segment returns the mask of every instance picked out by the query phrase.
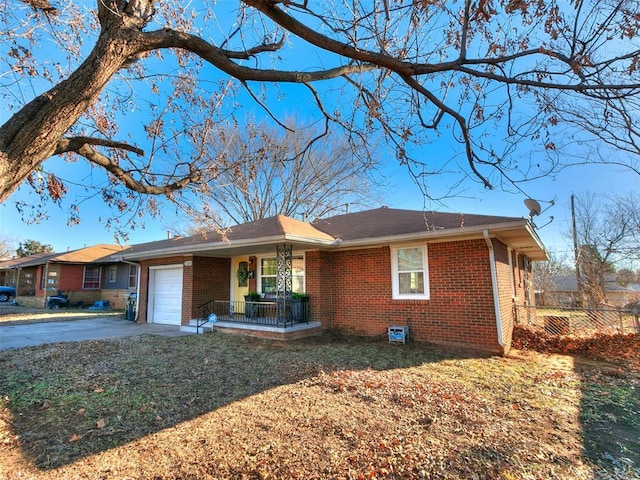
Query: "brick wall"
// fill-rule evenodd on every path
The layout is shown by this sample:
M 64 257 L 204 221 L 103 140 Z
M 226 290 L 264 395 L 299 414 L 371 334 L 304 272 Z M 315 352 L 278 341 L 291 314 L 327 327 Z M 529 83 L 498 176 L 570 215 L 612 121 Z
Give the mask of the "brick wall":
M 319 312 L 318 303 L 324 307 L 329 303 L 330 319 L 329 326 L 351 334 L 368 335 L 385 335 L 389 325 L 409 325 L 411 337 L 416 340 L 451 345 L 472 346 L 488 350 L 503 352 L 498 342 L 488 247 L 483 239 L 469 241 L 433 243 L 428 245 L 428 261 L 430 288 L 430 300 L 396 300 L 392 299 L 391 268 L 391 253 L 389 247 L 334 252 L 329 254 L 309 253 L 306 258 L 307 283 L 314 320 L 326 321 L 327 314 Z M 330 275 L 317 276 L 322 268 L 331 265 Z M 327 295 L 327 287 L 318 284 L 331 285 Z
M 59 278 L 58 289 L 63 292 L 77 292 L 82 290 L 84 273 L 84 265 L 62 264 L 61 265 L 57 265 Z M 50 265 L 49 270 L 51 271 L 55 265 Z
M 309 320 L 321 322 L 323 329 L 332 327 L 333 309 L 332 296 L 334 285 L 332 270 L 332 254 L 321 251 L 307 251 L 305 254 L 305 291 L 310 296 L 309 309 Z
M 190 297 L 190 307 L 186 308 L 188 316 L 187 321 L 198 317 L 198 306 L 202 305 L 212 300 L 221 300 L 230 299 L 231 260 L 227 258 L 193 257 L 193 266 L 190 268 L 185 267 L 185 275 L 183 289 L 183 305 L 185 302 L 185 297 Z
M 71 304 L 82 302 L 85 307 L 92 305 L 99 300 L 108 300 L 110 304 L 113 308 L 124 308 L 125 304 L 124 299 L 125 290 L 104 290 L 104 272 L 107 267 L 102 266 L 101 284 L 101 288 L 97 289 L 83 289 L 84 273 L 84 269 L 85 265 L 79 264 L 61 264 L 57 265 L 50 265 L 50 270 L 55 266 L 59 276 L 58 289 L 62 292 L 67 295 Z
M 127 289 L 107 289 L 99 292 L 99 298 L 95 299 L 89 303 L 88 301 L 85 305 L 93 304 L 95 300 L 107 300 L 112 308 L 119 309 L 124 309 L 126 305 L 127 298 L 130 293 L 134 293 L 134 291 Z
M 40 266 L 36 267 L 36 276 L 35 274 L 36 279 L 35 286 L 36 286 L 35 295 L 41 297 L 43 297 L 44 293 L 42 287 L 42 280 L 44 273 L 45 267 L 43 266 Z

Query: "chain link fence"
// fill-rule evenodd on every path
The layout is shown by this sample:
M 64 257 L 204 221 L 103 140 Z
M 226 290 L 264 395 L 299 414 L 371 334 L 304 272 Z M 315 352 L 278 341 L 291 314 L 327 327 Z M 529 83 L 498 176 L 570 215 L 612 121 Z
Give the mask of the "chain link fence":
M 592 309 L 588 308 L 546 307 L 534 307 L 515 305 L 514 310 L 516 324 L 542 330 L 550 335 L 571 335 L 585 337 L 592 336 L 597 333 L 607 334 L 622 333 L 640 333 L 640 311 L 609 308 Z

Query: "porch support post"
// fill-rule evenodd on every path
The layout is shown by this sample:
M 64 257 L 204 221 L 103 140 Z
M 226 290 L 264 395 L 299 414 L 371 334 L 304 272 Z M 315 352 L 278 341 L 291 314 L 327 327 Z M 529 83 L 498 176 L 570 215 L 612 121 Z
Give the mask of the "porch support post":
M 277 306 L 278 321 L 283 320 L 286 325 L 286 321 L 290 316 L 291 308 L 292 274 L 292 245 L 283 244 L 277 246 L 277 276 L 276 280 Z
M 248 263 L 248 271 L 251 272 L 248 279 L 248 292 L 254 292 L 258 290 L 257 285 L 257 277 L 256 273 L 257 269 L 257 258 L 254 256 L 249 256 Z

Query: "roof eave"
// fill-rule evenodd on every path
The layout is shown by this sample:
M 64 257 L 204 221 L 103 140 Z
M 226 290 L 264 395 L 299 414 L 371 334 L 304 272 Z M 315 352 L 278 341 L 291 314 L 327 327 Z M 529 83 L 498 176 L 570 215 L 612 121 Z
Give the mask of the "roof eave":
M 536 244 L 536 245 L 540 250 L 542 255 L 538 257 L 532 257 L 533 260 L 538 261 L 549 261 L 549 255 L 543 243 L 534 229 L 532 223 L 527 221 L 526 229 Z
M 498 229 L 509 229 L 522 228 L 527 222 L 525 220 L 521 221 L 498 224 L 486 225 L 470 227 L 464 227 L 453 229 L 430 230 L 426 231 L 414 232 L 406 234 L 392 235 L 351 240 L 345 240 L 340 243 L 340 247 L 355 247 L 360 246 L 415 241 L 425 239 L 443 239 L 465 237 L 475 238 L 479 236 L 481 239 L 484 230 L 494 231 Z
M 541 252 L 534 252 L 531 256 L 532 260 L 547 260 L 548 256 L 546 251 L 538 236 L 533 229 L 529 221 L 523 219 L 511 222 L 469 227 L 464 227 L 456 229 L 425 231 L 406 234 L 385 236 L 381 237 L 341 241 L 336 248 L 345 249 L 368 246 L 381 245 L 393 243 L 400 243 L 424 240 L 433 241 L 445 241 L 453 239 L 457 240 L 468 239 L 476 239 L 483 238 L 483 233 L 486 229 L 490 235 L 498 235 L 505 232 L 524 228 L 535 243 L 534 251 L 537 247 Z
M 126 260 L 143 260 L 152 258 L 185 255 L 190 255 L 200 253 L 222 251 L 237 248 L 257 247 L 271 244 L 286 243 L 291 243 L 302 244 L 317 248 L 331 245 L 336 240 L 332 239 L 319 239 L 287 234 L 248 239 L 212 242 L 197 244 L 182 245 L 177 247 L 164 248 L 144 251 L 136 253 L 132 252 L 114 256 L 114 258 Z

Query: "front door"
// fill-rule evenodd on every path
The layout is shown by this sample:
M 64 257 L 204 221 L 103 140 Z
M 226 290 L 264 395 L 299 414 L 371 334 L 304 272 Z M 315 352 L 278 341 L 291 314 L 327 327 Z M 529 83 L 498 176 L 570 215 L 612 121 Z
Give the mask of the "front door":
M 243 310 L 244 306 L 244 296 L 248 294 L 249 291 L 247 274 L 248 270 L 248 257 L 234 257 L 232 264 L 232 277 L 231 281 L 232 287 L 232 301 L 233 301 L 237 311 Z

